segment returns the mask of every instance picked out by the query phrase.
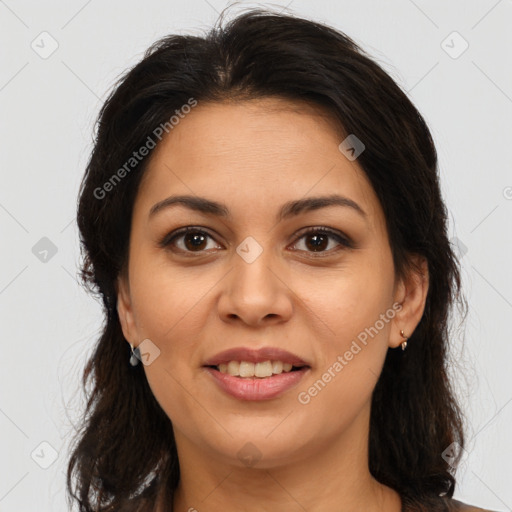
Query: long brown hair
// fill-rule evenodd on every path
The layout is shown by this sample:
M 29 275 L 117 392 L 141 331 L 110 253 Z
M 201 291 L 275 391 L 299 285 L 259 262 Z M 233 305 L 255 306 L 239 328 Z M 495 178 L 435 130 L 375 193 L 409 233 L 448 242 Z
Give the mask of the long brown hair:
M 161 125 L 192 98 L 199 102 L 278 97 L 297 102 L 308 101 L 325 108 L 347 134 L 356 134 L 367 147 L 357 160 L 370 181 L 383 207 L 397 276 L 404 276 L 411 267 L 410 254 L 424 255 L 429 265 L 429 289 L 423 316 L 410 340 L 406 351 L 388 350 L 383 370 L 373 393 L 369 439 L 369 468 L 374 478 L 398 491 L 407 501 L 435 502 L 441 495 L 452 497 L 455 485 L 453 467 L 464 441 L 463 419 L 449 382 L 447 363 L 449 314 L 456 300 L 460 298 L 460 279 L 458 263 L 447 236 L 447 211 L 441 195 L 435 146 L 425 120 L 393 79 L 350 38 L 328 26 L 287 14 L 252 9 L 225 23 L 223 19 L 204 37 L 171 34 L 150 46 L 141 61 L 121 77 L 99 113 L 94 147 L 81 186 L 77 216 L 83 257 L 81 276 L 84 284 L 102 300 L 105 324 L 92 356 L 87 362 L 83 376 L 84 389 L 91 384 L 83 419 L 68 465 L 67 484 L 69 495 L 79 503 L 80 511 L 125 510 L 126 503 L 153 504 L 156 478 L 170 493 L 178 484 L 180 473 L 171 421 L 154 398 L 141 365 L 129 366 L 130 349 L 122 333 L 116 307 L 116 277 L 126 268 L 133 202 L 150 157 L 144 159 L 117 180 L 112 178 Z M 450 460 L 441 455 L 453 442 L 455 449 Z

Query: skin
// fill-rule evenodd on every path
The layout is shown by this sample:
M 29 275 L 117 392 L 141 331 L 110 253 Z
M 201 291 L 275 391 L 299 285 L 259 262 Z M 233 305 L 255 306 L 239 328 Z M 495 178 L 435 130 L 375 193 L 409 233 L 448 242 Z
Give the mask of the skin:
M 403 341 L 400 330 L 410 337 L 422 317 L 428 288 L 427 262 L 417 258 L 423 272 L 411 272 L 403 280 L 396 277 L 382 208 L 361 166 L 342 155 L 337 145 L 346 137 L 321 108 L 268 98 L 239 102 L 198 104 L 154 150 L 134 205 L 128 268 L 118 280 L 118 310 L 125 339 L 135 346 L 149 338 L 161 352 L 144 370 L 154 395 L 173 424 L 180 463 L 181 478 L 174 500 L 174 511 L 257 511 L 308 512 L 345 511 L 400 511 L 400 495 L 375 480 L 368 471 L 367 450 L 371 396 L 389 348 L 398 348 Z M 296 354 L 312 366 L 299 385 L 275 399 L 259 402 L 238 400 L 222 392 L 202 367 L 206 359 L 221 351 L 238 346 L 276 346 Z M 313 385 L 362 332 L 390 310 L 396 313 L 308 404 L 299 403 L 298 394 Z M 276 224 L 275 213 L 287 201 L 338 193 L 355 201 L 367 214 L 366 219 L 351 208 L 334 206 L 306 212 Z M 226 204 L 232 218 L 219 218 L 175 206 L 148 217 L 151 206 L 173 194 L 193 194 Z M 183 236 L 165 249 L 157 244 L 166 234 L 186 226 L 202 227 L 209 235 L 199 250 Z M 345 247 L 334 239 L 327 239 L 318 254 L 310 236 L 301 235 L 303 228 L 321 226 L 336 230 L 353 241 L 355 248 Z M 248 235 L 254 238 L 264 250 L 256 260 L 248 264 L 235 250 Z M 261 458 L 250 468 L 238 456 L 238 452 L 250 441 Z M 402 305 L 397 313 L 392 304 Z

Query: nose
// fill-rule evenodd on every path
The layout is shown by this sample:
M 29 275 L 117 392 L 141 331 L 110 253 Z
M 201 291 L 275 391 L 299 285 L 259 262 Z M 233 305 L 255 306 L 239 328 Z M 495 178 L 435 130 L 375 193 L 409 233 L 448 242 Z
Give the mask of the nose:
M 223 288 L 218 303 L 219 314 L 224 321 L 228 322 L 239 321 L 250 326 L 258 326 L 271 325 L 288 321 L 293 313 L 293 293 L 286 281 L 286 272 L 284 267 L 279 265 L 270 248 L 263 248 L 261 254 L 252 261 L 235 254 L 233 258 L 233 268 L 223 281 Z

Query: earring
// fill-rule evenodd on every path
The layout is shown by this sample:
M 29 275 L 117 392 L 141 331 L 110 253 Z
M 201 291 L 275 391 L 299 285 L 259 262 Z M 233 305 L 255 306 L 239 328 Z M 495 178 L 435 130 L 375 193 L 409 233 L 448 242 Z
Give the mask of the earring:
M 400 334 L 404 339 L 405 337 L 405 342 L 404 340 L 401 344 L 402 351 L 404 351 L 406 349 L 407 345 L 407 340 L 409 339 L 408 337 L 404 335 L 404 331 L 402 330 L 401 329 Z
M 135 349 L 134 347 L 130 342 L 130 345 L 132 353 L 129 361 L 132 366 L 135 366 L 139 364 L 140 358 L 140 352 L 137 346 Z

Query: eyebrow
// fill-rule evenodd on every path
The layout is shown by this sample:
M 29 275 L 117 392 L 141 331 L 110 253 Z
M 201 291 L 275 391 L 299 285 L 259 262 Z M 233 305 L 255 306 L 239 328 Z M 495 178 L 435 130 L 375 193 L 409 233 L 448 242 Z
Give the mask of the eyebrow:
M 364 218 L 367 219 L 367 214 L 356 202 L 349 198 L 335 194 L 326 196 L 310 197 L 285 203 L 280 209 L 276 216 L 276 221 L 281 221 L 308 211 L 312 211 L 331 206 L 338 206 L 350 208 Z M 205 214 L 225 218 L 232 218 L 229 209 L 223 204 L 203 197 L 188 195 L 178 195 L 176 196 L 171 196 L 157 203 L 150 209 L 149 216 L 151 219 L 156 213 L 175 205 L 181 205 L 191 210 Z

